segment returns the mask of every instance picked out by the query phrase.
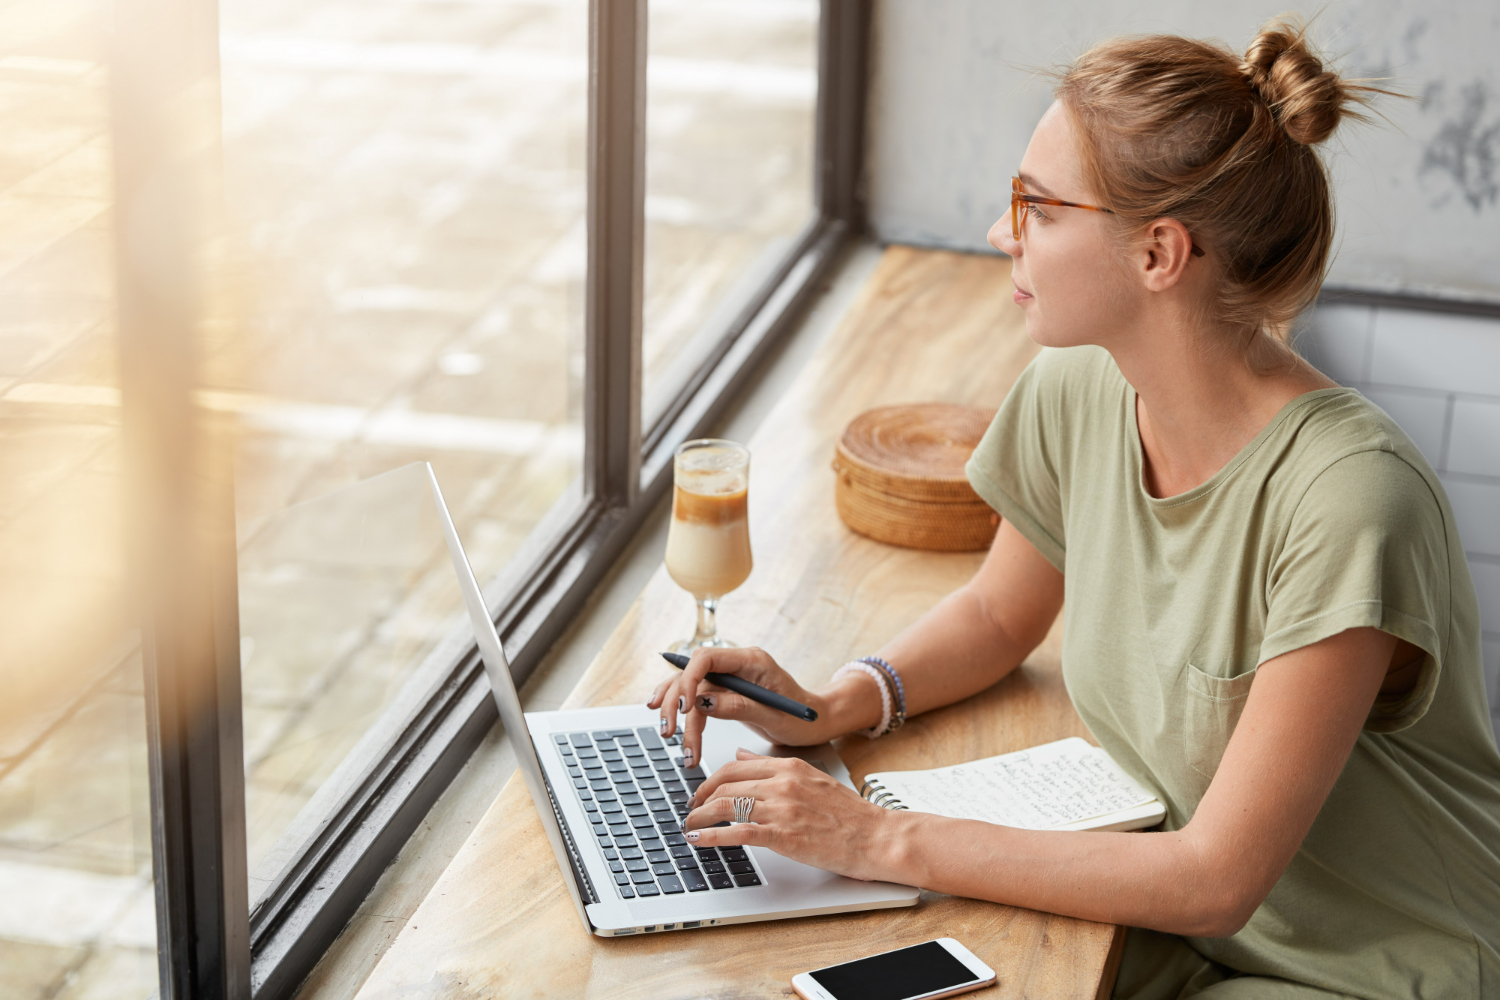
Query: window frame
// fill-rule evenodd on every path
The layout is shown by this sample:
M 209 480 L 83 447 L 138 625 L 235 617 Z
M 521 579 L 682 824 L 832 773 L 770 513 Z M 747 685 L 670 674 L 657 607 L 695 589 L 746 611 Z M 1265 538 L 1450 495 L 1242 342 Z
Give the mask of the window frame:
M 144 625 L 153 845 L 162 1000 L 279 1000 L 293 995 L 497 718 L 477 649 L 471 645 L 436 677 L 425 698 L 381 718 L 384 741 L 346 764 L 347 788 L 251 906 L 246 868 L 239 655 L 232 488 L 215 445 L 229 438 L 195 402 L 196 299 L 164 304 L 131 259 L 132 246 L 118 233 L 115 241 L 124 419 L 136 495 L 181 515 L 174 520 L 136 503 L 137 562 L 152 598 Z M 548 511 L 509 566 L 484 589 L 519 685 L 529 676 L 670 486 L 671 456 L 678 443 L 705 434 L 800 316 L 849 240 L 864 227 L 862 180 L 871 0 L 820 0 L 813 217 L 766 280 L 717 334 L 714 346 L 644 434 L 641 425 L 646 39 L 648 0 L 590 0 L 584 452 L 583 474 Z M 166 168 L 176 146 L 142 140 L 183 126 L 172 105 L 188 90 L 213 93 L 214 127 L 205 175 L 217 165 L 217 13 L 209 0 L 119 0 L 111 77 L 117 205 L 127 206 Z M 184 242 L 170 264 L 186 290 L 197 287 L 193 248 Z M 180 448 L 184 427 L 211 447 Z M 161 24 L 189 25 L 162 43 Z M 187 605 L 167 599 L 182 592 L 205 596 Z M 174 208 L 191 217 L 197 208 L 184 196 Z

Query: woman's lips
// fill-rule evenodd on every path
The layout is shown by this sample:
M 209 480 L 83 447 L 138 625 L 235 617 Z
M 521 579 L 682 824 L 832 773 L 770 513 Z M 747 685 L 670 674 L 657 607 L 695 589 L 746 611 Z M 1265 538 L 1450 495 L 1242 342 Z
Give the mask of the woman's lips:
M 1016 284 L 1013 296 L 1014 301 L 1019 304 L 1032 300 L 1033 296 Z

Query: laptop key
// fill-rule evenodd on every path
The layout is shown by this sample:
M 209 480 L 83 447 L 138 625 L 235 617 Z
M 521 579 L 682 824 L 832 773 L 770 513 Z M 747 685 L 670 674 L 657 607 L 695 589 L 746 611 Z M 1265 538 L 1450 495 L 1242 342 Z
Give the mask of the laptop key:
M 731 862 L 748 860 L 747 855 L 743 848 L 737 847 L 725 847 L 722 851 L 723 859 Z
M 630 859 L 624 862 L 625 869 L 631 872 L 636 872 L 649 870 L 651 866 L 650 862 L 643 858 L 638 858 L 634 859 Z
M 694 857 L 676 858 L 675 861 L 676 867 L 680 870 L 697 870 L 698 862 Z
M 649 812 L 644 804 L 637 804 L 635 805 L 629 805 L 625 807 L 626 814 L 632 816 L 646 816 Z
M 625 729 L 616 729 L 607 731 L 612 738 L 626 737 L 629 738 L 633 738 L 631 730 L 627 728 Z
M 628 846 L 620 846 L 620 856 L 627 860 L 636 859 L 644 857 L 643 853 L 638 847 Z
M 632 834 L 622 835 L 618 835 L 614 838 L 616 846 L 625 849 L 632 849 L 636 847 L 637 843 L 632 830 Z
M 671 856 L 678 858 L 688 858 L 693 857 L 693 850 L 685 844 L 671 845 L 669 843 Z M 671 838 L 668 839 L 670 843 Z M 678 839 L 681 839 L 679 835 Z
M 677 822 L 672 821 L 658 823 L 661 832 L 668 835 L 681 833 L 681 827 Z
M 696 892 L 708 889 L 708 884 L 706 879 L 700 872 L 695 869 L 688 869 L 681 872 L 680 876 L 686 888 L 690 892 Z
M 631 825 L 638 830 L 650 828 L 654 825 L 649 816 L 637 816 L 629 818 Z
M 611 871 L 615 873 L 619 873 L 625 870 L 624 862 L 617 860 L 612 860 L 608 862 Z
M 695 766 L 688 768 L 684 768 L 682 773 L 684 778 L 688 781 L 700 781 L 704 780 L 706 776 L 700 767 Z
M 678 834 L 674 834 L 665 836 L 666 845 L 670 847 L 685 846 L 686 842 L 682 835 Z
M 573 746 L 581 748 L 591 746 L 589 734 L 582 732 L 570 734 L 569 739 Z
M 576 779 L 584 777 L 583 770 L 579 767 L 573 766 L 569 766 L 568 769 L 569 776 Z
M 721 875 L 725 874 L 725 868 L 723 863 L 716 861 L 702 860 L 701 865 L 704 872 L 711 875 Z
M 753 865 L 749 861 L 728 862 L 728 870 L 730 874 L 735 875 L 753 874 L 754 870 Z
M 762 885 L 761 881 L 757 875 L 752 873 L 734 876 L 734 881 L 737 886 L 742 887 L 748 887 Z
M 612 740 L 614 737 L 612 731 L 595 731 L 590 734 L 595 742 L 602 740 Z
M 660 863 L 668 861 L 670 857 L 667 851 L 662 850 L 647 851 L 646 858 L 653 863 Z
M 681 882 L 676 875 L 665 875 L 660 878 L 660 886 L 662 890 L 668 894 L 676 894 L 684 892 L 684 888 Z
M 623 886 L 618 888 L 622 897 L 627 899 L 635 897 L 635 893 L 632 887 L 628 886 Z
M 641 884 L 636 886 L 636 891 L 639 896 L 644 897 L 660 895 L 660 891 L 653 882 L 653 884 Z
M 646 870 L 631 873 L 631 879 L 634 884 L 639 885 L 654 884 L 655 877 L 648 868 Z
M 708 873 L 706 877 L 710 885 L 715 889 L 728 889 L 734 887 L 734 883 L 730 876 L 720 873 Z
M 572 779 L 574 787 L 581 790 L 589 788 L 589 784 L 587 780 L 581 777 L 576 777 Z
M 676 866 L 670 863 L 663 864 L 656 864 L 651 866 L 651 871 L 658 877 L 675 876 Z
M 623 873 L 617 873 L 615 876 L 615 880 L 618 885 L 627 885 L 631 884 L 631 876 Z
M 621 751 L 626 758 L 638 758 L 642 757 L 646 754 L 646 750 L 637 744 L 622 746 Z
M 569 736 L 566 734 L 557 733 L 552 736 L 555 742 L 560 745 L 565 745 L 569 744 Z
M 649 749 L 661 747 L 662 744 L 656 732 L 651 727 L 640 727 L 636 731 L 642 745 Z
M 598 752 L 592 746 L 583 746 L 576 749 L 576 758 L 581 761 L 598 760 Z
M 595 835 L 599 837 L 604 837 L 608 836 L 608 827 L 603 824 L 592 824 Z

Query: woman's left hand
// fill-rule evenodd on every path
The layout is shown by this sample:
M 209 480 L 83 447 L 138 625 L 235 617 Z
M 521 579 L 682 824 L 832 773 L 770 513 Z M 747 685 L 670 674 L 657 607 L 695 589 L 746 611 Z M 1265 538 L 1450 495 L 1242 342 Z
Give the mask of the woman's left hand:
M 885 856 L 891 845 L 886 828 L 897 816 L 862 799 L 857 793 L 801 759 L 764 757 L 740 748 L 736 760 L 719 768 L 697 789 L 684 824 L 685 836 L 693 846 L 761 846 L 809 865 L 864 880 L 894 878 Z M 733 797 L 748 796 L 755 798 L 750 823 L 719 827 L 713 825 L 734 818 Z

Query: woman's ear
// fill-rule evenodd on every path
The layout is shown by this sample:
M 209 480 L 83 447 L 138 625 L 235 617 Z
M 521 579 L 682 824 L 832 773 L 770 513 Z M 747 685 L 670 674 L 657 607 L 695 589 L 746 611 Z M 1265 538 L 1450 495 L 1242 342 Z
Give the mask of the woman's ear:
M 1193 242 L 1190 234 L 1182 222 L 1169 218 L 1154 220 L 1146 229 L 1140 245 L 1139 263 L 1144 286 L 1151 291 L 1164 291 L 1176 285 L 1181 278 L 1192 255 Z

